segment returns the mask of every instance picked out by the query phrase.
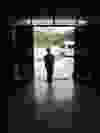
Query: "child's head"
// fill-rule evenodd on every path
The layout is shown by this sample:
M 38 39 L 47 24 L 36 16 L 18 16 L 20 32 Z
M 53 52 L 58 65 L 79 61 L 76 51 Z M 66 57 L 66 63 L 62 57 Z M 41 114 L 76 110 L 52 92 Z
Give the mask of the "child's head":
M 50 53 L 50 48 L 48 48 L 46 49 L 47 53 Z

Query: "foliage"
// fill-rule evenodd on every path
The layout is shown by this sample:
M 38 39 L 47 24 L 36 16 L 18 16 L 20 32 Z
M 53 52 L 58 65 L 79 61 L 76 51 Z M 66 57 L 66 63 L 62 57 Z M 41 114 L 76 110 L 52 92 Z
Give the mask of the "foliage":
M 33 45 L 36 49 L 36 47 L 39 48 L 45 48 L 55 46 L 55 45 L 59 47 L 63 45 L 64 45 L 64 34 L 63 33 L 49 32 L 33 32 L 33 36 L 34 40 L 33 42 L 34 44 Z

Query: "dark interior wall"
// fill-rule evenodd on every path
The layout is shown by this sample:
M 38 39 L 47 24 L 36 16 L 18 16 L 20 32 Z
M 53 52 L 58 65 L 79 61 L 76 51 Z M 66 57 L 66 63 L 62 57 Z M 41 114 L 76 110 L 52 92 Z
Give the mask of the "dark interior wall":
M 8 24 L 12 24 L 16 22 L 16 16 L 8 16 Z
M 8 16 L 8 25 L 16 24 L 22 21 L 26 18 L 28 18 L 28 16 Z
M 16 33 L 15 31 L 16 40 L 15 38 L 16 43 L 16 47 L 14 48 L 9 48 L 9 52 L 11 56 L 10 57 L 10 64 L 14 64 L 13 65 L 14 68 L 17 63 L 20 67 L 20 71 L 19 72 L 21 76 L 22 80 L 10 80 L 10 83 L 13 84 L 12 91 L 10 86 L 10 88 L 11 92 L 15 92 L 13 91 L 15 90 L 16 95 L 12 94 L 9 94 L 14 96 L 9 96 L 8 101 L 8 115 L 9 121 L 8 119 L 9 127 L 9 132 L 14 132 L 16 128 L 18 132 L 20 130 L 22 129 L 22 132 L 27 129 L 29 129 L 33 127 L 33 122 L 34 116 L 33 118 L 34 111 L 33 109 L 34 107 L 32 103 L 32 98 L 33 97 L 29 96 L 30 101 L 29 104 L 25 104 L 25 100 L 24 102 L 26 88 L 26 86 L 28 91 L 28 87 L 30 84 L 33 88 L 32 84 L 33 76 L 33 66 L 32 45 L 33 41 L 32 34 L 32 27 L 28 26 L 16 26 Z M 31 56 L 29 53 L 31 50 Z M 32 123 L 32 127 L 31 125 Z
M 33 79 L 29 79 L 32 78 L 33 66 L 32 68 L 33 64 L 33 58 L 34 60 L 33 55 L 33 50 L 32 46 L 33 42 L 32 30 L 32 26 L 17 26 L 16 29 L 16 47 L 17 55 L 19 59 L 19 64 L 20 62 L 23 66 L 25 76 L 24 78 L 28 80 L 32 80 Z

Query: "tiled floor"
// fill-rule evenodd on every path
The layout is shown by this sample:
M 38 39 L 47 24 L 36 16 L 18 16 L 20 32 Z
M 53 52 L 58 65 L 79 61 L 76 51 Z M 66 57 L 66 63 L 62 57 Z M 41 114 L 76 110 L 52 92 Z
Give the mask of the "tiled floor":
M 52 96 L 53 99 L 58 101 L 59 100 L 64 101 L 62 100 L 66 100 L 70 99 L 68 100 L 72 99 L 74 85 L 73 87 L 73 81 L 71 80 L 56 80 L 54 81 L 53 82 L 52 86 L 53 86 L 52 90 L 52 94 L 53 98 Z M 36 95 L 40 97 L 37 97 L 41 100 L 45 99 L 47 95 L 48 90 L 47 83 L 44 81 L 39 81 L 39 80 L 35 82 L 36 86 L 35 89 L 36 87 Z

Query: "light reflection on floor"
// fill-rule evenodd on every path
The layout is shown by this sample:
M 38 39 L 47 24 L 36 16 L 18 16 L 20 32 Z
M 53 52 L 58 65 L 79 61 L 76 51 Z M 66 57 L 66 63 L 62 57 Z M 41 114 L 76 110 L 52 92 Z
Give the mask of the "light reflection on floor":
M 52 92 L 53 96 L 52 94 L 52 99 L 54 102 L 58 101 L 56 102 L 60 101 L 58 102 L 63 101 L 61 102 L 66 101 L 72 101 L 73 91 L 74 86 L 73 85 L 73 81 L 71 80 L 57 80 L 53 81 L 52 87 L 53 85 Z M 42 103 L 46 101 L 47 99 L 48 101 L 48 99 L 47 95 L 48 91 L 47 83 L 44 81 L 37 81 L 38 87 L 36 90 L 37 90 L 36 95 L 38 98 L 39 103 Z

